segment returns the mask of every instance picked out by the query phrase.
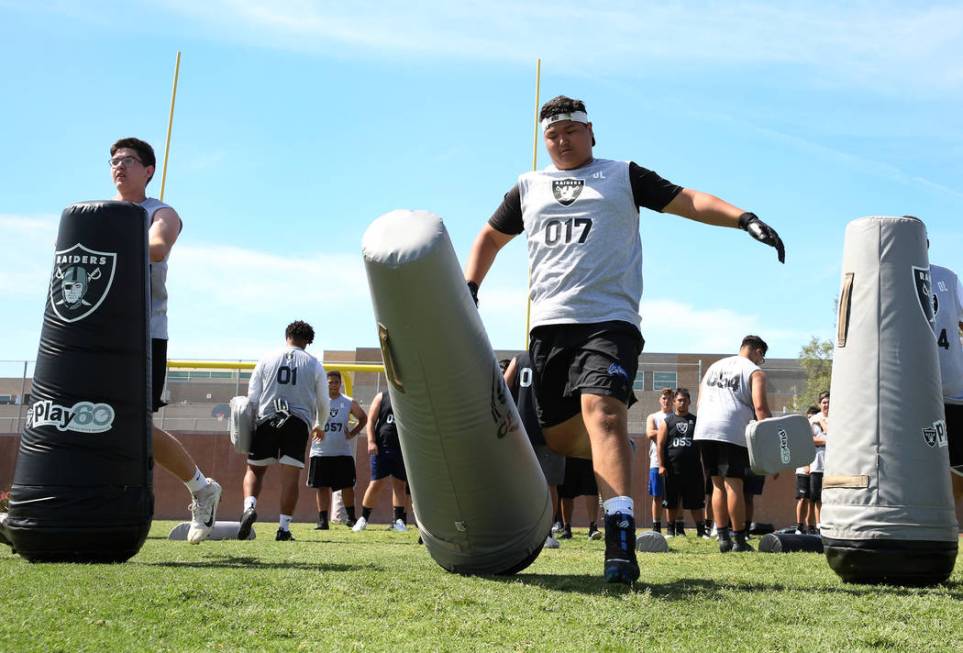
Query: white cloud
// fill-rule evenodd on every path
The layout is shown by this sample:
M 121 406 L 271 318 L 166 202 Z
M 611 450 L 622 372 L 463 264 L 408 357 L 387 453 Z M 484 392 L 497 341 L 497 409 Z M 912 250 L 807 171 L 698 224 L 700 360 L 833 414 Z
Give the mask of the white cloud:
M 262 0 L 215 0 L 205 3 L 168 0 L 165 5 L 176 14 L 217 28 L 214 33 L 269 47 L 343 55 L 404 55 L 531 62 L 536 56 L 585 73 L 601 65 L 606 70 L 644 69 L 649 66 L 792 65 L 812 70 L 816 84 L 832 80 L 890 90 L 912 88 L 934 92 L 963 86 L 963 74 L 957 64 L 963 54 L 963 6 L 937 3 L 926 6 L 893 2 L 827 2 L 816 5 L 754 2 L 646 3 L 612 0 L 603 6 L 560 0 L 551 4 L 497 0 L 481 3 L 414 2 L 338 3 L 310 0 L 279 3 Z
M 745 335 L 752 334 L 760 335 L 769 344 L 772 355 L 780 357 L 796 357 L 800 343 L 808 341 L 812 334 L 798 329 L 790 328 L 774 323 L 769 319 L 757 314 L 739 313 L 727 308 L 712 307 L 698 308 L 686 303 L 664 299 L 642 300 L 640 312 L 643 317 L 642 331 L 646 341 L 646 350 L 654 352 L 722 353 L 734 352 Z

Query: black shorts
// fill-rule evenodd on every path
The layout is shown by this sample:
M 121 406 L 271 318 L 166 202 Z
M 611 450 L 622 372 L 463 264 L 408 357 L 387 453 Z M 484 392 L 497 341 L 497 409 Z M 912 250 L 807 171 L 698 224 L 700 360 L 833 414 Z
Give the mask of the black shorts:
M 810 475 L 806 474 L 796 474 L 796 499 L 811 499 L 810 479 Z
M 407 481 L 406 472 L 402 455 L 400 452 L 387 452 L 370 455 L 370 476 L 371 480 L 379 480 L 389 476 L 393 477 L 400 480 Z
M 823 482 L 823 472 L 811 472 L 809 477 L 810 481 L 810 499 L 815 503 L 821 503 L 821 494 Z
M 746 447 L 726 442 L 710 440 L 699 440 L 699 445 L 703 462 L 710 477 L 719 476 L 725 478 L 733 478 L 744 479 L 750 471 L 748 450 Z
M 165 339 L 151 339 L 151 372 L 152 394 L 152 411 L 156 413 L 167 404 L 161 400 L 163 392 L 166 378 L 167 366 L 167 349 L 168 341 Z
M 352 456 L 311 456 L 308 475 L 306 483 L 308 487 L 317 488 L 324 488 L 328 487 L 335 491 L 353 487 L 356 483 L 356 474 L 355 461 Z
M 751 468 L 747 473 L 744 479 L 743 494 L 745 495 L 760 496 L 763 492 L 765 480 L 765 476 L 761 476 L 751 473 Z
M 697 510 L 705 507 L 704 479 L 701 466 L 677 472 L 668 467 L 665 479 L 665 498 L 663 502 L 664 507 L 676 509 L 681 501 L 683 509 L 692 510 Z
M 579 458 L 566 458 L 564 482 L 558 486 L 558 497 L 568 499 L 583 496 L 598 496 L 598 490 L 592 462 L 593 461 Z
M 957 404 L 944 404 L 946 421 L 951 471 L 963 477 L 963 405 Z
M 535 373 L 534 383 L 540 424 L 544 427 L 560 424 L 581 412 L 581 393 L 615 397 L 630 407 L 635 401 L 633 385 L 644 340 L 636 327 L 624 321 L 611 321 L 593 324 L 565 324 L 540 326 L 531 331 L 529 350 Z
M 258 466 L 267 466 L 278 462 L 300 468 L 304 467 L 305 452 L 310 430 L 305 422 L 298 418 L 290 416 L 279 429 L 274 424 L 273 420 L 266 421 L 257 427 L 252 437 L 250 452 L 247 461 L 249 465 Z

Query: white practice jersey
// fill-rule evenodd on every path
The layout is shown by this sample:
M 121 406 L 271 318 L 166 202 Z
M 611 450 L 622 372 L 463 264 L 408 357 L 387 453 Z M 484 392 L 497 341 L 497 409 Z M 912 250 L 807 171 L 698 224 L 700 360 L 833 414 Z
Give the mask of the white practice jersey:
M 166 285 L 168 269 L 168 261 L 170 253 L 164 260 L 150 263 L 151 293 L 151 304 L 150 325 L 151 339 L 168 339 L 168 324 L 167 311 L 168 295 Z M 173 208 L 155 198 L 148 197 L 138 205 L 146 210 L 148 217 L 148 225 L 153 224 L 154 214 L 161 208 Z
M 279 399 L 286 402 L 290 413 L 303 421 L 311 428 L 319 419 L 323 421 L 328 412 L 329 401 L 326 374 L 322 364 L 315 357 L 298 347 L 289 346 L 280 351 L 264 358 L 257 363 L 250 379 L 248 395 L 249 402 L 257 406 L 258 419 L 262 420 L 277 414 L 276 403 Z
M 639 326 L 639 303 L 642 292 L 642 248 L 639 231 L 639 210 L 634 201 L 628 162 L 596 159 L 576 170 L 557 170 L 552 165 L 543 170 L 522 174 L 518 180 L 525 231 L 527 232 L 530 270 L 531 326 L 567 323 L 593 323 L 616 320 Z
M 820 435 L 828 440 L 829 417 L 824 417 L 821 413 L 811 416 L 810 422 L 814 436 Z M 810 466 L 810 472 L 823 473 L 825 468 L 825 455 L 826 447 L 817 445 L 815 457 Z M 825 421 L 827 430 L 822 430 L 821 421 Z
M 963 321 L 963 288 L 957 275 L 949 269 L 931 264 L 930 269 L 932 287 L 935 299 L 935 312 L 934 329 L 937 341 L 943 392 L 945 403 L 963 404 L 963 347 L 959 334 L 959 323 Z
M 751 392 L 750 379 L 751 375 L 760 368 L 746 357 L 736 355 L 719 360 L 708 368 L 701 382 L 698 403 L 698 418 L 696 422 L 694 440 L 712 440 L 725 442 L 746 447 L 745 428 L 755 416 Z
M 310 456 L 314 457 L 327 456 L 353 456 L 356 445 L 355 439 L 348 440 L 346 436 L 349 430 L 348 422 L 353 399 L 340 393 L 336 398 L 330 400 L 329 415 L 324 431 L 324 438 L 320 440 L 312 439 Z
M 649 465 L 650 469 L 660 467 L 660 461 L 657 443 L 656 441 L 650 440 L 649 445 Z M 665 413 L 658 411 L 649 416 L 653 419 L 657 428 L 661 427 L 667 417 L 673 413 Z

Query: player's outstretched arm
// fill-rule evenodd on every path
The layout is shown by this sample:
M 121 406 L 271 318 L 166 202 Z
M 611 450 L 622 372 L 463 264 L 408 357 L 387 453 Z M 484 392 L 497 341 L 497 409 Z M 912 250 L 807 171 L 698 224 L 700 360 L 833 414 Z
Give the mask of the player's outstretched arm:
M 498 231 L 489 224 L 485 224 L 476 238 L 469 254 L 465 268 L 465 277 L 477 306 L 478 300 L 477 295 L 478 289 L 491 267 L 498 253 L 514 236 Z
M 776 249 L 778 259 L 782 264 L 785 260 L 785 248 L 781 239 L 774 229 L 762 221 L 754 214 L 737 207 L 713 195 L 685 187 L 662 211 L 711 225 L 743 229 L 755 239 Z

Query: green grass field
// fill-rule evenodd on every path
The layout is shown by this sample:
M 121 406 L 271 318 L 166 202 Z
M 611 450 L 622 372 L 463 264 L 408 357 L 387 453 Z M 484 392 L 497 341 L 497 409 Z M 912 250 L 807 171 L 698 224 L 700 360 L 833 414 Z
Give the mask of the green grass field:
M 670 554 L 640 554 L 642 577 L 632 589 L 601 582 L 602 542 L 589 542 L 583 530 L 557 550 L 545 550 L 534 564 L 515 577 L 463 577 L 442 571 L 416 542 L 417 533 L 389 533 L 379 524 L 357 534 L 340 525 L 323 533 L 301 523 L 293 527 L 297 542 L 274 542 L 274 524 L 258 523 L 260 539 L 248 542 L 207 542 L 194 546 L 165 539 L 172 522 L 155 522 L 145 547 L 129 562 L 118 565 L 29 564 L 0 546 L 0 652 L 22 651 L 373 650 L 467 651 L 486 650 L 859 651 L 864 650 L 963 651 L 963 565 L 959 561 L 949 583 L 929 590 L 843 585 L 819 554 L 718 554 L 715 542 L 672 539 Z

